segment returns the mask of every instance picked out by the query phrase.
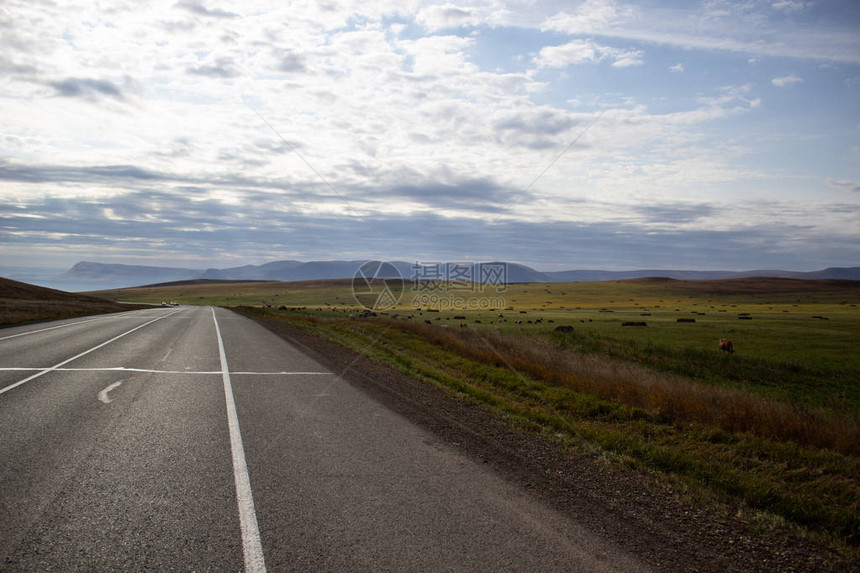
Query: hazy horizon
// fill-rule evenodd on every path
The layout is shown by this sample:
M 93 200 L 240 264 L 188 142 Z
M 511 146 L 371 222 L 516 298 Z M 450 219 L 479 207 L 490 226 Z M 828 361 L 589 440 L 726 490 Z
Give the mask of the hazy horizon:
M 496 262 L 523 266 L 539 272 L 590 271 L 622 272 L 627 271 L 632 272 L 654 270 L 705 272 L 730 272 L 769 271 L 804 272 L 812 272 L 835 268 L 860 268 L 860 265 L 837 265 L 804 269 L 792 268 L 705 268 L 673 267 L 588 267 L 557 264 L 552 267 L 546 266 L 539 266 L 519 261 L 470 261 L 462 260 L 440 261 L 420 261 L 405 259 L 393 259 L 387 262 L 428 265 L 449 263 L 473 264 Z M 107 266 L 116 265 L 173 269 L 188 269 L 198 271 L 234 269 L 249 266 L 258 267 L 268 264 L 282 262 L 288 260 L 303 263 L 358 262 L 366 262 L 379 259 L 358 258 L 360 259 L 319 259 L 311 260 L 289 259 L 267 260 L 257 263 L 246 263 L 225 265 L 203 266 L 189 266 L 169 264 L 145 264 L 83 260 L 68 266 L 39 266 L 17 265 L 0 265 L 0 271 L 7 269 L 15 269 L 21 271 L 36 271 L 62 273 L 70 270 L 79 263 L 94 263 Z

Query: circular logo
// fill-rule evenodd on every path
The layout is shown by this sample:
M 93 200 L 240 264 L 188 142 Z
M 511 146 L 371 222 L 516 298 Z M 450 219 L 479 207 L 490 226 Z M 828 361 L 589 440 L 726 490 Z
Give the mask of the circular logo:
M 402 276 L 396 267 L 390 263 L 382 261 L 368 261 L 360 266 L 355 273 L 352 282 L 352 290 L 354 298 L 359 305 L 370 311 L 377 311 L 390 309 L 397 305 L 402 295 L 403 287 L 403 280 Z

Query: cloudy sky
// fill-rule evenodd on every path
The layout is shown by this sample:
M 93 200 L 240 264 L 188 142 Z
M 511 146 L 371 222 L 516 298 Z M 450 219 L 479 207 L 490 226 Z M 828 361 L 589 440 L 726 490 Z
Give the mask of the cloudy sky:
M 0 264 L 65 267 L 80 260 L 169 266 L 226 267 L 285 259 L 393 259 L 411 261 L 518 261 L 542 270 L 585 268 L 812 269 L 860 264 L 860 3 L 850 0 L 481 1 L 325 0 L 321 2 L 185 0 L 111 0 L 73 1 L 3 0 L 0 14 Z

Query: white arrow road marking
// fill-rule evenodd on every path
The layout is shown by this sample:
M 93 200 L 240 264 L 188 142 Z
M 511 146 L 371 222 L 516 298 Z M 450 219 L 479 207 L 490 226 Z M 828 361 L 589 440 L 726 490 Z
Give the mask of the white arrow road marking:
M 110 385 L 98 393 L 98 398 L 102 403 L 107 404 L 113 401 L 108 397 L 108 393 L 113 390 L 120 386 L 125 380 L 121 380 Z

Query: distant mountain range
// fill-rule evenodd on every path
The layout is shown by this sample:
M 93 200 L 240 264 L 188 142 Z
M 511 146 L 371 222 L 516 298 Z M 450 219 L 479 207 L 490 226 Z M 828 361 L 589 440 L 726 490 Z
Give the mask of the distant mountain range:
M 250 265 L 221 269 L 200 269 L 110 264 L 84 261 L 59 274 L 38 277 L 37 281 L 20 273 L 7 277 L 69 291 L 85 291 L 145 285 L 184 280 L 207 279 L 230 280 L 264 280 L 291 281 L 352 278 L 365 261 L 309 261 L 284 260 L 258 265 Z M 860 280 L 860 267 L 832 268 L 809 272 L 798 272 L 779 270 L 719 271 L 672 270 L 656 269 L 621 271 L 592 270 L 538 271 L 522 264 L 494 262 L 467 264 L 446 270 L 445 265 L 424 265 L 416 268 L 416 264 L 402 261 L 390 261 L 403 278 L 431 280 L 435 277 L 452 279 L 480 282 L 506 281 L 510 283 L 535 282 L 581 282 L 615 280 L 650 277 L 665 277 L 683 280 L 702 280 L 753 277 L 779 277 L 801 279 L 837 279 Z

